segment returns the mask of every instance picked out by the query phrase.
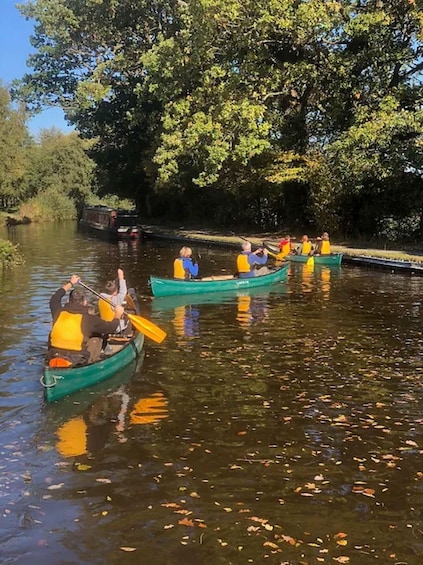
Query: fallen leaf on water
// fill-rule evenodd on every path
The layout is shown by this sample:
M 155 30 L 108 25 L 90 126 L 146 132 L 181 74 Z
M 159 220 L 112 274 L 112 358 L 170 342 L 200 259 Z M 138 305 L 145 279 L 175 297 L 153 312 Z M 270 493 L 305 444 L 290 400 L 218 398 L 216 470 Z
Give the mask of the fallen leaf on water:
M 85 464 L 78 464 L 76 467 L 78 471 L 86 471 L 92 468 L 90 467 L 92 466 Z
M 192 527 L 194 526 L 194 524 L 193 520 L 186 518 L 184 518 L 180 520 L 179 519 L 178 524 L 187 526 Z
M 108 484 L 112 482 L 110 479 L 106 478 L 97 478 L 96 481 L 97 482 Z
M 346 546 L 348 543 L 349 542 L 345 539 L 341 539 L 336 541 L 337 545 L 344 546 Z
M 53 484 L 47 487 L 49 491 L 50 490 L 56 490 L 62 488 L 63 485 L 64 487 L 64 483 L 61 483 L 57 484 Z
M 120 547 L 120 550 L 127 552 L 131 552 L 136 551 L 136 548 L 134 547 L 133 547 L 124 546 Z
M 263 546 L 271 547 L 273 549 L 280 549 L 278 545 L 274 543 L 269 541 L 265 541 L 263 544 Z

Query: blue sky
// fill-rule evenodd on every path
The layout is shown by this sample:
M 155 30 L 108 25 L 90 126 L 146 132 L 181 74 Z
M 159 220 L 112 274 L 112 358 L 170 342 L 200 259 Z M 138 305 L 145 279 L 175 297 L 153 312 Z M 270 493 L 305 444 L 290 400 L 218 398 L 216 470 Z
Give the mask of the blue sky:
M 30 35 L 33 33 L 33 22 L 27 21 L 15 7 L 15 3 L 25 4 L 25 0 L 18 2 L 15 0 L 0 0 L 0 79 L 4 87 L 9 86 L 12 80 L 17 78 L 21 78 L 25 72 L 30 70 L 26 65 L 26 60 L 29 54 L 33 50 L 29 40 Z M 31 133 L 35 135 L 43 128 L 55 127 L 64 131 L 71 131 L 65 120 L 62 110 L 58 108 L 49 108 L 29 121 L 27 125 Z

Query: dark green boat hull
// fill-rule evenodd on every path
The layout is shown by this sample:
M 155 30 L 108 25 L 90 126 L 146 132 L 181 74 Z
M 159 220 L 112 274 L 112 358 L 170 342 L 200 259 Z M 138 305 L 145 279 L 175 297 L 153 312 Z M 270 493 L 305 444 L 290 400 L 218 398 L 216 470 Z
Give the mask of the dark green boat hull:
M 138 332 L 133 339 L 119 351 L 110 356 L 92 364 L 79 367 L 59 368 L 53 368 L 45 367 L 41 380 L 45 393 L 45 397 L 48 402 L 54 401 L 64 397 L 77 391 L 83 389 L 110 378 L 132 362 L 142 351 L 144 344 L 144 335 Z

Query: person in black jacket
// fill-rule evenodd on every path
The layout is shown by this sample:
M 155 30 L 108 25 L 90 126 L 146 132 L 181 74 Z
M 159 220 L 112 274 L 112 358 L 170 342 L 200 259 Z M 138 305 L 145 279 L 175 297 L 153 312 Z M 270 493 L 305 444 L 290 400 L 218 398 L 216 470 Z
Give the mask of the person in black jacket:
M 114 311 L 114 319 L 110 321 L 104 321 L 98 315 L 90 313 L 83 288 L 77 287 L 80 278 L 76 275 L 72 275 L 69 281 L 54 293 L 50 300 L 50 308 L 53 320 L 53 326 L 49 336 L 49 350 L 47 356 L 48 360 L 58 356 L 70 361 L 71 365 L 82 365 L 92 363 L 98 360 L 100 356 L 104 334 L 115 333 L 119 328 L 119 322 L 124 312 L 123 307 L 116 304 Z M 62 306 L 62 298 L 70 291 L 68 302 Z

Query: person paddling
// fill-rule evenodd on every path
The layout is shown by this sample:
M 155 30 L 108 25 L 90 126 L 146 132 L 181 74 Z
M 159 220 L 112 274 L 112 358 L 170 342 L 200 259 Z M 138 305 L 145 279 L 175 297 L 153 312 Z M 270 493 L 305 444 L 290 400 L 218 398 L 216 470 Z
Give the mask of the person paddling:
M 323 232 L 322 236 L 316 238 L 317 243 L 315 253 L 315 255 L 330 255 L 331 253 L 331 247 L 328 232 Z
M 287 234 L 280 242 L 279 244 L 279 248 L 278 259 L 282 259 L 286 257 L 288 255 L 292 253 L 292 244 L 290 235 Z
M 112 320 L 114 317 L 114 307 L 106 301 L 110 302 L 114 305 L 124 306 L 126 301 L 127 292 L 127 285 L 123 270 L 119 268 L 117 271 L 118 276 L 117 280 L 109 280 L 105 285 L 105 291 L 101 293 L 101 297 L 106 299 L 107 301 L 99 299 L 98 306 L 100 315 L 103 320 L 108 321 Z M 124 331 L 128 326 L 128 321 L 123 318 L 120 321 L 119 331 Z
M 192 249 L 185 246 L 181 248 L 179 253 L 179 257 L 174 260 L 174 278 L 179 279 L 188 280 L 194 278 L 198 276 L 199 269 L 199 265 L 192 257 Z
M 252 253 L 251 243 L 245 240 L 242 244 L 242 250 L 237 259 L 237 270 L 239 278 L 246 278 L 268 274 L 269 270 L 265 265 L 268 259 L 268 251 L 264 248 L 260 248 L 253 252 Z M 255 268 L 257 265 L 262 267 L 256 270 Z
M 297 248 L 297 254 L 300 255 L 311 255 L 312 249 L 312 245 L 307 235 L 303 235 L 301 239 L 301 243 L 300 244 Z
M 84 291 L 81 287 L 77 286 L 80 279 L 78 275 L 72 275 L 69 281 L 56 291 L 50 299 L 50 308 L 53 320 L 53 325 L 49 337 L 49 346 L 47 354 L 47 362 L 56 357 L 67 359 L 73 366 L 89 364 L 97 361 L 100 357 L 103 340 L 102 335 L 118 332 L 120 320 L 124 313 L 123 306 L 115 306 L 113 320 L 104 322 L 99 315 L 90 314 Z M 61 300 L 70 291 L 68 302 L 62 306 Z

